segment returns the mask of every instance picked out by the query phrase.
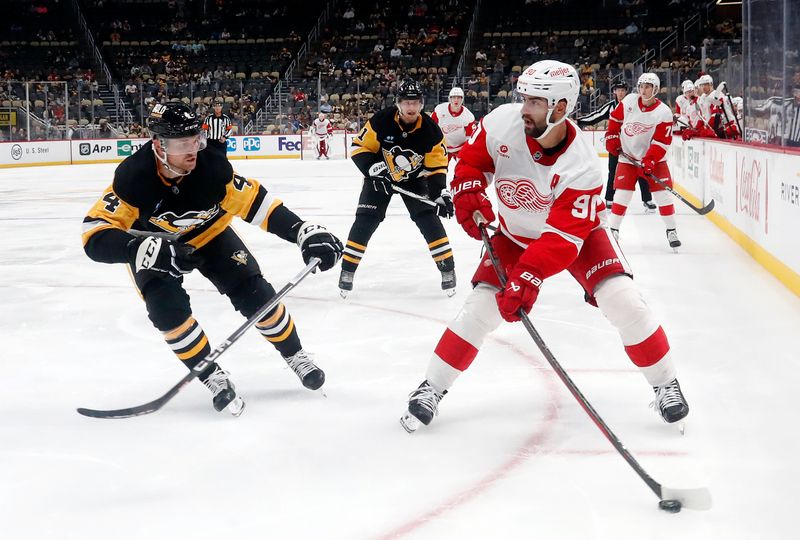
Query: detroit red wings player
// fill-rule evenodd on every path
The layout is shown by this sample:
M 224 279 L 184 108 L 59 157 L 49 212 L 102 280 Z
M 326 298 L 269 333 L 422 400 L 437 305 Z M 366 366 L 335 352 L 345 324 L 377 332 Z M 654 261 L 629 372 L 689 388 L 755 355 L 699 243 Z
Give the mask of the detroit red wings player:
M 689 411 L 677 380 L 666 334 L 633 283 L 631 271 L 614 238 L 602 224 L 605 206 L 600 193 L 606 177 L 595 151 L 580 135 L 580 130 L 566 117 L 574 110 L 581 82 L 573 66 L 546 59 L 527 68 L 518 79 L 517 91 L 523 103 L 502 105 L 483 118 L 474 135 L 461 151 L 451 186 L 458 221 L 469 235 L 479 240 L 481 234 L 473 218 L 478 211 L 488 223 L 496 218 L 486 190 L 492 182 L 498 198 L 499 229 L 491 240 L 503 267 L 508 268 L 508 282 L 503 289 L 487 256 L 483 257 L 473 277 L 473 290 L 455 319 L 448 326 L 433 353 L 423 383 L 410 394 L 408 408 L 400 422 L 409 433 L 423 424 L 428 425 L 438 412 L 438 404 L 461 373 L 471 365 L 487 335 L 503 321 L 519 321 L 519 308 L 529 313 L 545 280 L 566 269 L 583 288 L 589 302 L 598 307 L 619 333 L 628 356 L 654 388 L 658 413 L 670 424 L 686 417 Z
M 326 119 L 325 113 L 320 112 L 317 119 L 313 121 L 310 131 L 314 141 L 316 141 L 316 151 L 318 160 L 323 156 L 327 159 L 329 159 L 328 152 L 328 139 L 333 131 L 333 127 L 330 121 Z
M 448 162 L 455 158 L 473 132 L 475 119 L 473 113 L 463 106 L 464 96 L 463 89 L 454 86 L 449 93 L 448 102 L 438 104 L 435 108 L 431 117 L 438 124 L 444 135 L 448 156 Z
M 660 80 L 655 73 L 643 73 L 637 83 L 639 93 L 627 95 L 611 114 L 606 139 L 606 148 L 610 154 L 620 156 L 616 172 L 614 196 L 609 223 L 612 233 L 618 238 L 620 226 L 632 197 L 637 179 L 642 175 L 647 180 L 655 202 L 666 227 L 666 235 L 670 246 L 674 249 L 681 245 L 676 232 L 675 211 L 672 196 L 662 185 L 655 182 L 646 175 L 654 175 L 671 187 L 672 181 L 667 162 L 667 151 L 671 143 L 673 118 L 671 110 L 656 97 L 660 88 Z M 634 158 L 639 163 L 634 163 L 627 156 Z

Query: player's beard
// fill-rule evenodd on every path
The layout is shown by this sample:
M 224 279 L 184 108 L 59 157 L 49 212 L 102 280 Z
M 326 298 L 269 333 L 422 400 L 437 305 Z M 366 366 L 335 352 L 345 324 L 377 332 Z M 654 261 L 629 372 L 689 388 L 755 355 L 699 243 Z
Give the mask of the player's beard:
M 545 125 L 540 125 L 540 123 L 536 121 L 536 119 L 531 116 L 527 117 L 524 116 L 522 121 L 529 120 L 532 126 L 524 125 L 524 131 L 527 136 L 534 138 L 538 138 L 542 136 L 547 129 L 546 120 L 542 123 Z

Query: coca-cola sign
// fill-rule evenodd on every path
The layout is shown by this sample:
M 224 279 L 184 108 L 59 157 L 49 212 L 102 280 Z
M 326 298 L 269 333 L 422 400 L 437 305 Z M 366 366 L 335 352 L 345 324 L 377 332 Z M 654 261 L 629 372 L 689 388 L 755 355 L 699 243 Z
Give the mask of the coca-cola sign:
M 760 158 L 754 158 L 747 155 L 739 155 L 736 164 L 736 211 L 749 217 L 757 223 L 764 223 L 765 233 L 767 230 L 766 202 L 768 179 L 768 165 L 766 159 Z

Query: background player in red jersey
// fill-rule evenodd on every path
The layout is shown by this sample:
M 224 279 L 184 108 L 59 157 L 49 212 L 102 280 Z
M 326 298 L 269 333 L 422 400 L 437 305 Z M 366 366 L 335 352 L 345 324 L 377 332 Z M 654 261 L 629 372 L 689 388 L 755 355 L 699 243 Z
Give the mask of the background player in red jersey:
M 471 237 L 481 238 L 475 218 L 477 212 L 488 223 L 496 218 L 486 190 L 492 178 L 498 198 L 499 230 L 490 241 L 509 277 L 504 288 L 485 254 L 472 279 L 474 288 L 457 316 L 448 326 L 437 345 L 428 367 L 425 380 L 410 396 L 407 410 L 400 422 L 409 433 L 422 423 L 428 425 L 437 413 L 439 403 L 461 373 L 471 365 L 487 335 L 503 321 L 518 321 L 520 308 L 529 313 L 546 279 L 566 269 L 585 290 L 587 301 L 598 306 L 619 333 L 629 358 L 642 372 L 655 391 L 656 406 L 663 420 L 672 423 L 684 419 L 689 410 L 679 386 L 666 335 L 634 284 L 629 267 L 614 238 L 602 224 L 604 205 L 601 194 L 605 174 L 593 147 L 587 143 L 567 116 L 574 110 L 581 82 L 573 66 L 546 59 L 526 68 L 519 77 L 516 89 L 523 102 L 500 106 L 484 118 L 461 154 L 452 183 L 457 220 Z
M 673 198 L 663 186 L 647 176 L 654 175 L 671 187 L 672 181 L 667 162 L 667 152 L 672 140 L 673 115 L 669 107 L 656 97 L 660 88 L 660 79 L 653 73 L 643 73 L 637 82 L 638 94 L 627 95 L 611 114 L 606 139 L 606 148 L 610 154 L 620 156 L 615 179 L 615 191 L 609 223 L 612 233 L 618 238 L 620 226 L 632 197 L 637 179 L 643 175 L 647 180 L 660 214 L 666 226 L 666 234 L 670 247 L 676 248 L 682 245 L 677 235 Z

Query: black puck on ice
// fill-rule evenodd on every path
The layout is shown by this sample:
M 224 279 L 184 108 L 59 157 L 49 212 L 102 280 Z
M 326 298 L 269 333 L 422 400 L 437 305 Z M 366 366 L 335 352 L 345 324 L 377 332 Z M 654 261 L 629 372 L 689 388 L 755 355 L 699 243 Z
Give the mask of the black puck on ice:
M 661 500 L 659 503 L 659 507 L 660 509 L 670 513 L 677 513 L 681 511 L 682 505 L 680 501 L 676 500 Z

